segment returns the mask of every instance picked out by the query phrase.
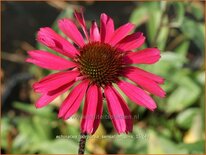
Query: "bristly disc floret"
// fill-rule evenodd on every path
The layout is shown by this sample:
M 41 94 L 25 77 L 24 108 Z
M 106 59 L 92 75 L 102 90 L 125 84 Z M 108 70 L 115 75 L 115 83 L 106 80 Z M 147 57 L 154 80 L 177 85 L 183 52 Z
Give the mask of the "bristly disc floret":
M 114 48 L 109 45 L 109 44 L 97 42 L 93 42 L 86 45 L 81 49 L 80 50 L 80 54 L 77 58 L 77 62 L 79 63 L 79 68 L 80 72 L 88 78 L 89 78 L 92 83 L 102 87 L 118 81 L 118 78 L 121 74 L 123 63 L 122 59 L 123 59 L 123 53 Z

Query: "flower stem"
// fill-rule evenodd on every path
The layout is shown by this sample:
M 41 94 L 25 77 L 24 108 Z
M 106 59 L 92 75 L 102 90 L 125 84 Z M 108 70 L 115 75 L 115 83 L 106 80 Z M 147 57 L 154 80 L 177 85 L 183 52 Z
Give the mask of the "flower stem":
M 86 133 L 81 133 L 81 137 L 79 143 L 79 147 L 78 154 L 84 154 L 86 141 L 87 135 Z

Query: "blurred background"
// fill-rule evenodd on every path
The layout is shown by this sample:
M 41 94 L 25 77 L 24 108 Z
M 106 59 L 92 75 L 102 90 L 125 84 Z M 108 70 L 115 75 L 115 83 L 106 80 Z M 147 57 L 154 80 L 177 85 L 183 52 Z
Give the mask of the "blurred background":
M 78 149 L 79 134 L 80 132 L 79 126 L 80 120 L 72 118 L 66 121 L 57 118 L 58 107 L 66 96 L 64 95 L 59 97 L 48 106 L 42 109 L 36 109 L 34 104 L 38 97 L 30 88 L 33 83 L 51 72 L 24 62 L 27 55 L 26 51 L 34 49 L 46 49 L 45 47 L 37 43 L 35 39 L 36 32 L 42 27 L 48 26 L 51 27 L 61 34 L 57 27 L 56 19 L 64 17 L 73 18 L 73 10 L 83 7 L 87 24 L 90 25 L 90 21 L 95 20 L 99 22 L 100 13 L 104 12 L 113 18 L 117 27 L 127 22 L 133 22 L 136 26 L 136 31 L 142 31 L 146 37 L 146 41 L 142 48 L 149 47 L 158 47 L 162 52 L 160 61 L 153 65 L 141 65 L 141 68 L 150 71 L 167 79 L 162 87 L 167 93 L 166 98 L 162 99 L 154 97 L 158 105 L 157 111 L 153 112 L 137 106 L 126 98 L 134 119 L 134 131 L 130 134 L 117 135 L 110 120 L 108 119 L 103 119 L 97 131 L 93 137 L 88 138 L 86 146 L 86 153 L 97 153 L 95 154 L 109 153 L 166 154 L 170 153 L 189 154 L 199 154 L 205 152 L 205 99 L 204 95 L 205 87 L 205 70 L 204 66 L 205 48 L 205 23 L 204 10 L 205 2 L 196 0 L 198 1 L 180 2 L 101 2 L 88 1 L 82 2 L 56 1 L 34 2 L 2 2 L 2 7 L 1 11 L 2 19 L 1 35 L 2 33 L 1 48 L 1 111 L 2 115 L 1 120 L 1 152 L 9 154 L 13 153 L 18 154 L 28 154 L 45 153 L 52 154 L 71 153 L 76 154 Z M 79 110 L 75 116 L 81 116 L 81 110 Z M 105 106 L 103 114 L 107 114 L 107 109 Z

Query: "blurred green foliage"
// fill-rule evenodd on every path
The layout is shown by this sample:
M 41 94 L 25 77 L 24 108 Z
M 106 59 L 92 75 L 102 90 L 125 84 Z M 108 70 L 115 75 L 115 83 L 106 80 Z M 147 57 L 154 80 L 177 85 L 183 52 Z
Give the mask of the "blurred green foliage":
M 146 153 L 159 154 L 177 153 L 181 154 L 204 153 L 205 133 L 204 134 L 205 124 L 205 101 L 204 94 L 205 80 L 204 62 L 205 40 L 204 5 L 200 2 L 164 2 L 136 2 L 136 8 L 131 13 L 129 21 L 135 24 L 138 30 L 143 29 L 147 40 L 143 47 L 157 46 L 161 51 L 161 60 L 157 63 L 153 65 L 141 65 L 141 67 L 165 78 L 165 84 L 162 86 L 167 93 L 166 98 L 162 99 L 154 97 L 158 105 L 157 109 L 154 113 L 149 112 L 143 108 L 135 106 L 128 100 L 131 109 L 133 114 L 138 115 L 138 120 L 134 120 L 134 129 L 133 133 L 127 135 L 123 134 L 111 139 L 92 140 L 104 151 L 100 152 L 89 145 L 95 145 L 88 139 L 87 148 L 88 153 L 130 153 L 148 154 Z M 33 104 L 17 103 L 17 102 L 12 105 L 25 114 L 13 117 L 8 115 L 2 116 L 1 133 L 2 148 L 6 150 L 10 149 L 11 153 L 19 154 L 24 153 L 46 153 L 50 154 L 57 153 L 76 153 L 78 149 L 78 138 L 70 139 L 59 139 L 55 137 L 58 135 L 79 135 L 79 126 L 57 119 L 56 108 L 53 104 L 37 111 Z M 111 122 L 105 122 L 97 132 L 97 135 L 115 134 L 115 130 L 110 131 L 106 129 L 112 127 Z M 49 71 L 41 70 L 33 65 L 29 70 L 39 76 L 48 74 Z M 69 7 L 61 13 L 58 18 L 67 17 L 72 18 L 72 11 Z M 57 32 L 62 34 L 58 29 L 55 21 L 53 27 Z M 38 49 L 45 49 L 45 46 L 38 44 Z M 16 136 L 9 138 L 14 132 Z M 81 120 L 75 120 L 78 124 Z M 12 146 L 9 142 L 12 141 Z

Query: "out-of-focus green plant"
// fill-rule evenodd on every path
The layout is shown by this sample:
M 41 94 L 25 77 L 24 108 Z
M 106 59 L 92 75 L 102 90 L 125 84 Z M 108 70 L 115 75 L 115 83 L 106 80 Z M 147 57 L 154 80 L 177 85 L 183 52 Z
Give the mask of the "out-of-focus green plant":
M 155 2 L 138 4 L 137 7 L 131 15 L 130 21 L 136 24 L 137 28 L 142 26 L 146 26 L 146 35 L 148 38 L 148 43 L 144 46 L 157 46 L 161 51 L 162 58 L 158 63 L 148 66 L 142 65 L 143 68 L 166 78 L 165 84 L 163 86 L 167 93 L 167 97 L 164 99 L 160 99 L 156 98 L 159 108 L 159 114 L 151 114 L 151 118 L 147 117 L 148 123 L 148 131 L 150 127 L 154 131 L 149 134 L 152 138 L 150 139 L 156 139 L 152 142 L 148 141 L 147 145 L 148 149 L 145 153 L 203 153 L 205 140 L 204 137 L 204 97 L 205 75 L 204 66 L 204 51 L 205 47 L 204 42 L 205 36 L 204 25 L 205 27 L 203 12 L 203 6 L 200 2 L 198 3 L 168 2 L 164 1 L 159 3 Z M 191 52 L 201 56 L 196 60 L 188 59 L 191 53 Z M 156 145 L 149 147 L 155 143 Z M 132 151 L 129 153 L 136 153 Z
M 4 139 L 8 139 L 8 134 L 12 128 L 16 128 L 17 132 L 15 138 L 16 139 L 11 139 L 12 143 L 11 150 L 13 151 L 10 153 L 20 153 L 18 154 L 26 153 L 30 154 L 35 153 L 39 153 L 44 154 L 42 153 L 52 154 L 63 153 L 61 154 L 70 153 L 74 153 L 78 148 L 78 144 L 77 139 L 67 139 L 66 137 L 61 139 L 55 136 L 60 136 L 63 132 L 67 133 L 71 133 L 67 126 L 61 122 L 56 118 L 56 114 L 52 112 L 54 108 L 51 106 L 38 110 L 32 105 L 26 105 L 23 103 L 15 102 L 14 107 L 18 109 L 26 112 L 25 116 L 21 116 L 10 119 L 11 118 L 2 118 L 2 128 L 1 132 L 3 144 L 2 147 L 7 150 L 9 143 Z M 66 130 L 62 132 L 61 130 Z M 64 129 L 60 129 L 63 127 Z
M 154 153 L 159 154 L 166 153 L 204 153 L 204 149 L 205 105 L 204 91 L 205 81 L 205 72 L 203 64 L 204 60 L 205 39 L 204 6 L 201 2 L 170 2 L 164 1 L 162 2 L 136 2 L 136 7 L 131 13 L 130 22 L 134 23 L 139 31 L 143 31 L 147 39 L 144 47 L 157 46 L 162 52 L 160 61 L 153 65 L 141 65 L 140 67 L 164 77 L 166 82 L 162 86 L 167 93 L 166 98 L 162 99 L 155 97 L 158 107 L 156 111 L 152 113 L 140 107 L 133 106 L 133 103 L 128 103 L 131 108 L 134 115 L 138 115 L 138 119 L 134 121 L 134 132 L 128 135 L 119 135 L 114 138 L 105 140 L 101 140 L 93 147 L 87 146 L 89 153 L 96 153 L 95 146 L 103 149 L 105 153 L 142 153 L 140 154 Z M 78 145 L 78 139 L 59 139 L 55 137 L 58 135 L 78 135 L 79 126 L 72 125 L 57 119 L 54 105 L 48 106 L 40 110 L 36 110 L 33 105 L 27 105 L 23 103 L 13 103 L 14 107 L 19 110 L 25 112 L 25 115 L 16 117 L 3 116 L 1 134 L 2 148 L 5 150 L 11 149 L 11 153 L 69 153 L 76 153 Z M 97 132 L 101 136 L 106 130 L 108 135 L 115 133 L 111 129 L 111 122 L 102 120 L 103 124 Z M 30 71 L 39 78 L 43 75 L 49 72 L 31 65 Z M 69 7 L 61 13 L 58 18 L 67 17 L 72 17 L 72 11 Z M 38 43 L 37 47 L 51 52 L 54 52 Z M 56 23 L 52 26 L 57 32 L 62 34 L 58 29 Z M 15 136 L 8 140 L 9 134 L 14 132 L 15 129 Z M 89 146 L 95 144 L 88 142 Z

